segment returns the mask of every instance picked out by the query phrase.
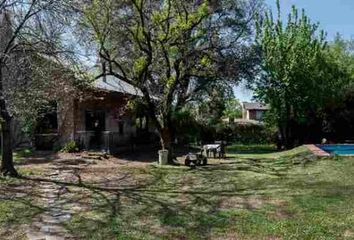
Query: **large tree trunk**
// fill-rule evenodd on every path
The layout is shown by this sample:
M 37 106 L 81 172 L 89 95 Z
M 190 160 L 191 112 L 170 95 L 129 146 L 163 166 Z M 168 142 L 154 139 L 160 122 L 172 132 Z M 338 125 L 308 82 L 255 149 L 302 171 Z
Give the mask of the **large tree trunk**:
M 294 146 L 294 139 L 292 133 L 293 132 L 291 124 L 289 120 L 286 120 L 286 121 L 282 123 L 278 123 L 278 126 L 280 134 L 280 140 L 281 146 L 278 146 L 278 148 L 283 149 L 292 149 Z
M 292 149 L 294 146 L 293 129 L 292 110 L 291 105 L 286 102 L 285 105 L 285 119 L 282 120 L 283 122 L 282 126 L 283 125 L 282 129 L 283 133 L 283 144 L 286 150 L 287 149 Z
M 278 138 L 278 142 L 277 146 L 278 150 L 283 150 L 285 147 L 285 137 L 286 139 L 284 128 L 282 124 L 278 122 L 278 129 L 279 133 Z
M 1 169 L 1 173 L 5 176 L 17 177 L 19 175 L 14 167 L 13 160 L 12 140 L 11 131 L 11 122 L 12 122 L 11 118 L 8 119 L 3 119 L 3 121 L 1 125 L 2 131 L 2 156 Z
M 11 127 L 12 119 L 7 109 L 6 102 L 4 94 L 4 86 L 3 79 L 4 81 L 3 72 L 3 65 L 0 60 L 0 108 L 1 126 L 2 140 L 1 138 L 2 150 L 1 172 L 4 176 L 8 176 L 17 177 L 18 174 L 14 167 L 13 161 L 12 138 L 12 134 Z
M 160 130 L 160 138 L 161 146 L 163 150 L 168 150 L 168 162 L 171 164 L 173 164 L 174 155 L 174 151 L 172 141 L 172 133 L 170 128 L 166 127 Z

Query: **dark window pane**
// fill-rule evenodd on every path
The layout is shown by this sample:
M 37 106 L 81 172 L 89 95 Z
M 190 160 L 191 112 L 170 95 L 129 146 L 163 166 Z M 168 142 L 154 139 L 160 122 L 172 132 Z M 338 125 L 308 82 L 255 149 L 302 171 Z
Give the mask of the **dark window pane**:
M 124 133 L 124 121 L 120 120 L 122 121 L 119 121 L 118 125 L 119 129 L 119 134 L 123 135 Z
M 103 111 L 86 111 L 85 115 L 86 121 L 86 131 L 105 131 L 105 112 Z
M 36 132 L 40 134 L 51 133 L 57 133 L 58 129 L 57 107 L 57 103 L 53 101 L 54 102 L 51 102 L 47 105 L 42 107 L 39 111 L 37 122 Z

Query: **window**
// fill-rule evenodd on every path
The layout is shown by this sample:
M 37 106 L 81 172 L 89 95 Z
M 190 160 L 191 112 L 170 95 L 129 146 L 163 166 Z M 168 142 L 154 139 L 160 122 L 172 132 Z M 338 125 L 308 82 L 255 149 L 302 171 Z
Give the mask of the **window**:
M 140 118 L 136 118 L 135 124 L 138 130 L 142 131 L 147 129 L 148 128 L 147 117 L 138 117 Z
M 44 106 L 39 110 L 38 115 L 36 127 L 36 132 L 40 134 L 57 133 L 58 131 L 58 127 L 57 106 L 57 102 L 53 101 Z
M 85 116 L 86 122 L 85 120 L 86 127 L 86 131 L 105 131 L 105 112 L 103 111 L 97 110 L 99 111 L 87 111 L 85 112 Z
M 256 120 L 262 120 L 263 118 L 263 111 L 256 111 Z
M 123 122 L 122 120 L 118 122 L 119 132 L 120 135 L 123 135 L 124 133 L 124 120 Z

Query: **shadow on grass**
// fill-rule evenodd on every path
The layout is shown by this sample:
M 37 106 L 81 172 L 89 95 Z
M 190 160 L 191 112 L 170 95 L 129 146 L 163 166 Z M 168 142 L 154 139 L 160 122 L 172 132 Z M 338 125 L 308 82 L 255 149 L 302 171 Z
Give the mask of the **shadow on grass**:
M 189 189 L 183 189 L 186 183 L 178 181 L 174 182 L 167 181 L 166 177 L 167 171 L 151 168 L 151 173 L 155 177 L 151 180 L 143 183 L 123 187 L 117 187 L 130 176 L 126 175 L 118 179 L 114 179 L 116 187 L 112 187 L 112 180 L 87 183 L 82 181 L 79 175 L 76 182 L 56 181 L 48 178 L 22 177 L 23 180 L 35 183 L 53 183 L 68 188 L 73 198 L 65 203 L 79 203 L 84 212 L 75 216 L 66 226 L 75 236 L 85 239 L 111 239 L 116 238 L 131 239 L 138 239 L 144 236 L 150 236 L 153 240 L 157 237 L 165 237 L 169 239 L 177 239 L 184 238 L 188 232 L 191 238 L 205 239 L 211 237 L 212 229 L 219 228 L 223 229 L 229 225 L 231 220 L 220 211 L 220 198 L 241 197 L 246 199 L 254 194 L 261 195 L 264 189 L 260 186 L 251 190 L 245 187 L 233 185 L 230 189 L 207 188 L 211 181 L 218 181 L 215 175 L 208 179 L 204 175 L 213 175 L 212 171 L 205 169 L 199 172 L 203 181 L 197 184 L 202 186 Z M 243 202 L 245 208 L 250 204 Z M 108 184 L 111 187 L 103 187 Z M 216 186 L 220 184 L 215 182 Z
M 354 193 L 345 191 L 352 186 L 346 186 L 342 183 L 321 179 L 315 180 L 305 172 L 294 172 L 289 175 L 291 169 L 299 165 L 305 167 L 310 166 L 313 162 L 311 158 L 301 154 L 286 159 L 282 158 L 275 160 L 251 160 L 245 159 L 224 164 L 201 167 L 194 171 L 190 171 L 183 168 L 163 168 L 151 167 L 147 169 L 132 170 L 121 176 L 109 179 L 100 179 L 94 182 L 87 182 L 77 173 L 76 178 L 71 181 L 64 180 L 56 181 L 49 178 L 29 177 L 22 177 L 24 181 L 35 185 L 39 183 L 53 183 L 68 188 L 67 204 L 75 203 L 81 205 L 81 211 L 74 216 L 65 226 L 74 236 L 84 239 L 213 239 L 216 233 L 238 231 L 241 226 L 252 234 L 251 226 L 269 236 L 273 236 L 271 230 L 260 228 L 266 226 L 273 227 L 272 223 L 262 211 L 269 204 L 269 198 L 296 198 L 296 211 L 302 211 L 308 209 L 317 211 L 313 203 L 317 201 L 323 201 L 321 210 L 325 211 L 329 201 L 322 199 L 352 197 Z M 150 175 L 143 181 L 136 181 L 130 177 L 134 174 Z
M 16 165 L 23 166 L 33 164 L 45 164 L 53 162 L 54 160 L 58 159 L 58 153 L 51 151 L 32 151 L 28 153 L 21 153 L 26 150 L 22 150 L 15 153 L 15 157 L 14 155 Z
M 40 197 L 35 190 L 35 184 L 32 182 L 15 179 L 0 178 L 0 239 L 25 239 L 25 230 L 26 230 L 25 226 L 30 224 L 32 220 L 39 214 L 40 214 L 47 210 L 36 200 Z
M 227 165 L 211 165 L 199 168 L 195 172 L 180 168 L 168 169 L 152 167 L 147 170 L 152 178 L 148 180 L 137 183 L 130 178 L 132 173 L 128 173 L 113 179 L 105 179 L 94 182 L 84 182 L 78 172 L 76 176 L 77 181 L 63 181 L 42 177 L 23 177 L 22 180 L 34 183 L 53 183 L 69 189 L 69 194 L 67 204 L 75 203 L 80 205 L 82 212 L 77 214 L 66 224 L 66 228 L 78 237 L 85 239 L 110 239 L 114 238 L 131 239 L 138 239 L 144 237 L 154 239 L 158 237 L 172 239 L 183 239 L 188 234 L 189 238 L 202 239 L 212 238 L 214 228 L 224 230 L 234 222 L 233 217 L 226 215 L 220 207 L 225 199 L 242 199 L 238 206 L 243 209 L 251 209 L 252 203 L 250 199 L 255 196 L 260 197 L 268 195 L 270 190 L 268 184 L 269 182 L 264 179 L 255 180 L 253 174 L 271 175 L 278 179 L 286 170 L 276 172 L 271 167 L 249 161 L 248 164 L 241 165 L 237 163 Z M 284 192 L 288 194 L 288 190 L 281 185 L 277 186 L 272 185 L 271 192 Z M 242 178 L 245 173 L 251 175 L 247 184 Z M 225 174 L 228 178 L 224 179 Z

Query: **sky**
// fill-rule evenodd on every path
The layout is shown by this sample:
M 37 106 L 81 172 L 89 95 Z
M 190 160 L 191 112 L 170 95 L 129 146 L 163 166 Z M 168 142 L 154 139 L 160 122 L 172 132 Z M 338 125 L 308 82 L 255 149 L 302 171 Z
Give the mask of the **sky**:
M 290 10 L 292 5 L 296 5 L 298 9 L 305 9 L 307 15 L 313 23 L 320 22 L 320 28 L 324 30 L 327 34 L 328 40 L 332 40 L 335 35 L 339 33 L 346 39 L 354 38 L 354 0 L 280 0 L 281 7 L 283 16 L 286 17 Z M 252 97 L 252 93 L 246 89 L 242 86 L 238 86 L 235 90 L 236 97 L 242 101 L 250 101 Z M 276 10 L 276 0 L 264 0 L 267 5 L 274 11 Z

